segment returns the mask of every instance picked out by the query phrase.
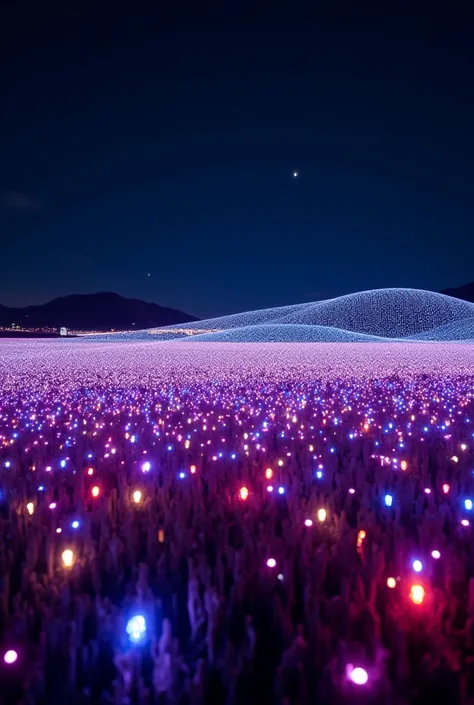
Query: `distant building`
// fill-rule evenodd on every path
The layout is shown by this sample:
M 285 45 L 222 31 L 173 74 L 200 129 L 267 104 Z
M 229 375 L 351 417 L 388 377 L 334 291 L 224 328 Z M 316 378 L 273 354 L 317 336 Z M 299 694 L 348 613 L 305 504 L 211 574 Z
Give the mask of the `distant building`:
M 65 337 L 68 336 L 68 329 L 65 327 L 60 327 L 60 331 L 59 332 L 61 337 Z

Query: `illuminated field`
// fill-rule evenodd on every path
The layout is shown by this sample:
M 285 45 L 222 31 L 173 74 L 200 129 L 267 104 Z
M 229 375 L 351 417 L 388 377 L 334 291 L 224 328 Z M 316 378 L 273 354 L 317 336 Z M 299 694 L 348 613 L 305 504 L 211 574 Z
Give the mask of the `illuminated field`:
M 190 383 L 215 382 L 239 383 L 246 380 L 259 380 L 263 378 L 272 383 L 277 383 L 282 380 L 315 382 L 321 379 L 382 378 L 397 375 L 406 380 L 424 374 L 445 378 L 474 374 L 474 346 L 443 343 L 309 344 L 248 344 L 173 342 L 156 345 L 152 342 L 138 343 L 101 343 L 90 340 L 56 340 L 2 341 L 0 345 L 0 390 L 22 389 L 28 391 L 57 388 L 59 396 L 70 390 L 97 385 L 151 388 L 172 383 L 179 386 Z

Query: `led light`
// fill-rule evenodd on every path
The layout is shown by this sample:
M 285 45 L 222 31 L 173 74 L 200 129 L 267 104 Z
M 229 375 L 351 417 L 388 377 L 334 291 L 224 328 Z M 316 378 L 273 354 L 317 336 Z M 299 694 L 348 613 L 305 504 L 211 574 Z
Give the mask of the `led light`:
M 273 493 L 274 487 L 272 485 L 268 485 L 267 487 L 267 491 L 271 493 L 272 491 Z
M 444 485 L 443 483 L 442 489 L 444 494 L 448 494 L 450 490 L 450 485 L 446 483 Z
M 437 560 L 441 557 L 441 555 L 440 551 L 435 549 L 435 550 L 432 551 L 431 554 L 432 557 Z
M 49 509 L 54 510 L 56 508 L 57 504 L 54 502 L 53 502 L 49 504 Z
M 400 467 L 402 471 L 406 471 L 408 466 L 407 462 L 406 460 L 402 460 L 400 464 Z
M 151 465 L 150 461 L 145 461 L 142 465 L 142 471 L 145 472 L 149 472 L 151 469 Z
M 94 472 L 94 470 L 91 466 L 90 468 L 88 468 L 87 474 L 90 476 L 92 476 Z
M 412 565 L 415 572 L 421 572 L 423 568 L 422 562 L 419 560 L 414 560 Z
M 139 490 L 135 490 L 132 495 L 133 501 L 135 504 L 139 504 L 141 502 L 142 498 L 142 492 Z
M 387 580 L 387 587 L 391 588 L 389 589 L 394 589 L 396 586 L 396 579 L 393 577 L 389 577 Z
M 243 501 L 247 500 L 249 493 L 248 488 L 244 486 L 240 488 L 240 492 L 239 493 L 240 497 Z
M 348 664 L 346 671 L 347 677 L 355 684 L 359 686 L 365 685 L 368 681 L 368 673 L 364 668 L 358 667 L 353 668 L 352 664 Z
M 386 507 L 391 507 L 393 503 L 393 496 L 389 494 L 386 494 L 384 499 Z
M 146 623 L 145 619 L 143 615 L 136 615 L 130 619 L 127 623 L 126 628 L 126 632 L 129 636 L 131 641 L 136 644 L 143 640 L 146 635 Z
M 30 516 L 33 515 L 33 514 L 35 510 L 35 506 L 33 502 L 29 502 L 26 504 L 26 508 Z
M 271 468 L 267 468 L 269 469 L 266 469 L 265 474 L 266 479 L 268 480 L 272 479 L 273 475 L 273 472 Z
M 473 501 L 470 499 L 466 499 L 464 502 L 465 509 L 469 511 L 471 511 L 473 508 Z
M 310 527 L 314 524 L 313 523 L 311 519 L 306 519 L 305 522 L 304 521 L 306 527 Z
M 72 550 L 71 549 L 67 549 L 62 552 L 62 556 L 61 556 L 63 564 L 66 568 L 71 568 L 74 562 L 74 554 Z
M 91 493 L 94 498 L 96 498 L 98 497 L 100 493 L 100 488 L 97 486 L 93 486 L 95 487 L 92 487 Z
M 191 474 L 195 474 L 196 472 L 196 467 L 195 465 L 191 465 L 190 468 L 190 472 Z
M 14 664 L 17 660 L 18 658 L 18 654 L 15 650 L 11 649 L 4 654 L 4 660 L 5 664 L 10 665 Z
M 79 521 L 78 520 L 74 520 L 71 524 L 71 527 L 74 529 L 78 529 L 80 525 Z
M 317 515 L 318 520 L 322 523 L 323 522 L 326 520 L 327 514 L 326 509 L 322 508 L 318 510 Z
M 269 558 L 266 563 L 269 568 L 274 568 L 276 565 L 276 560 L 273 558 Z
M 410 590 L 410 598 L 414 604 L 419 605 L 423 603 L 425 596 L 425 592 L 424 588 L 420 585 L 413 585 Z
M 354 488 L 350 488 L 349 491 L 350 494 L 354 494 L 355 493 L 355 489 Z
M 463 519 L 462 518 L 461 523 L 464 527 L 468 527 L 470 524 L 470 523 L 467 519 Z
M 319 469 L 316 473 L 317 480 L 318 479 L 322 479 L 323 475 L 322 471 L 320 470 Z
M 285 493 L 285 488 L 281 486 L 279 487 L 278 488 L 278 492 L 281 496 L 282 495 Z

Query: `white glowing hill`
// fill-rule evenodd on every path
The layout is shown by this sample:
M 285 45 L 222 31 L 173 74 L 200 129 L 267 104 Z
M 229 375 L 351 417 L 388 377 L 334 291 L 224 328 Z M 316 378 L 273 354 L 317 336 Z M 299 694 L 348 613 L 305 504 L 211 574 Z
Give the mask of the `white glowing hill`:
M 409 341 L 474 342 L 474 304 L 441 294 L 422 290 L 393 288 L 359 292 L 327 300 L 248 312 L 184 324 L 133 333 L 115 334 L 107 338 L 120 339 L 172 341 L 177 339 L 207 342 L 369 342 Z

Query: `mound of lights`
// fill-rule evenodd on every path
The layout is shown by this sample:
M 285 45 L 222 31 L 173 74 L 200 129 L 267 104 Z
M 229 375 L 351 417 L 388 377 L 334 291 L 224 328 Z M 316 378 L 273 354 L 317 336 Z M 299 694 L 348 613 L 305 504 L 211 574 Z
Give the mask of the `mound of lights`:
M 181 324 L 136 333 L 107 335 L 108 340 L 134 340 L 138 342 L 153 339 L 161 341 L 180 339 L 209 342 L 369 342 L 397 340 L 414 341 L 474 341 L 474 304 L 433 292 L 413 289 L 393 288 L 359 292 L 327 300 L 247 312 L 185 324 Z

